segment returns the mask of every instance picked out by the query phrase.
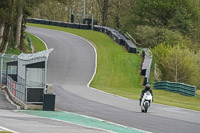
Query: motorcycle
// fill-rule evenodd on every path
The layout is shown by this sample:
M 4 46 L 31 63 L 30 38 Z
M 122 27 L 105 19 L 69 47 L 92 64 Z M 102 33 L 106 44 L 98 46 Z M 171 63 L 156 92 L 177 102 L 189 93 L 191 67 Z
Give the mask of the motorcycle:
M 140 104 L 141 108 L 141 112 L 147 113 L 148 110 L 152 102 L 152 98 L 153 98 L 150 92 L 148 90 L 145 94 L 144 92 L 144 95 L 141 101 L 141 106 Z

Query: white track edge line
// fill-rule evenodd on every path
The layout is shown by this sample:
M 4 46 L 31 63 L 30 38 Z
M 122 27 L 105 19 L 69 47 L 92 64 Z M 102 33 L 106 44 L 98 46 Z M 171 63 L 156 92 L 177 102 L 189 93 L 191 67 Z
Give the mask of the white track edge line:
M 96 48 L 94 46 L 91 42 L 86 39 L 82 37 L 68 32 L 62 31 L 59 32 L 63 32 L 69 34 L 70 34 L 79 38 L 85 41 L 92 46 L 95 52 L 95 57 L 96 55 L 95 62 L 95 69 L 92 77 L 89 82 L 88 81 L 87 87 L 93 90 L 98 91 L 105 94 L 110 95 L 116 96 L 120 98 L 124 99 L 133 100 L 125 97 L 124 97 L 114 94 L 109 93 L 101 90 L 95 89 L 97 88 L 90 87 L 90 85 L 96 74 L 97 68 L 97 57 L 98 57 Z
M 20 133 L 13 130 L 0 126 L 0 129 L 4 129 L 2 130 L 14 133 Z
M 48 48 L 48 47 L 46 43 L 44 42 L 46 41 L 44 41 L 36 35 L 29 32 L 27 32 L 31 34 L 37 38 L 44 43 L 44 44 L 46 48 L 47 50 Z
M 128 98 L 114 94 L 110 93 L 100 90 L 96 89 L 97 88 L 90 87 L 90 85 L 96 74 L 97 68 L 97 58 L 98 54 L 97 56 L 97 51 L 93 44 L 89 41 L 86 39 L 82 37 L 68 32 L 62 31 L 59 32 L 63 32 L 69 34 L 70 34 L 79 38 L 85 41 L 92 46 L 94 50 L 96 55 L 94 56 L 96 56 L 95 63 L 95 70 L 93 75 L 90 81 L 88 82 L 87 87 L 93 90 L 98 91 L 105 94 L 110 95 L 112 95 L 118 97 L 122 99 L 131 100 L 137 101 L 138 100 Z M 200 112 L 198 111 L 192 110 L 184 108 L 180 108 L 182 109 L 189 110 L 189 111 Z M 176 106 L 174 106 L 165 105 L 163 106 L 174 107 Z M 163 105 L 164 104 L 157 104 L 159 105 Z M 158 103 L 153 103 L 156 104 Z M 177 108 L 178 108 L 180 107 L 176 107 Z M 57 29 L 56 31 L 58 31 Z

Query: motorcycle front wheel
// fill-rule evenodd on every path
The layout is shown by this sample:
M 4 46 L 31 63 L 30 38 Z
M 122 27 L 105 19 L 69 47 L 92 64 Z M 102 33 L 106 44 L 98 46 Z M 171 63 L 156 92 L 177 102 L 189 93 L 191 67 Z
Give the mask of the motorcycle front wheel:
M 144 112 L 147 113 L 148 108 L 145 108 Z

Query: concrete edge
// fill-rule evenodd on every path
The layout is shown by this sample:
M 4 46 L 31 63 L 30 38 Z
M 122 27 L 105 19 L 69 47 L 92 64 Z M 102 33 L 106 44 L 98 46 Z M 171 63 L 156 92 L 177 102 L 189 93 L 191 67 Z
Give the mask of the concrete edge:
M 20 106 L 19 110 L 20 109 L 31 110 L 42 110 L 43 109 L 43 105 L 28 104 L 25 103 L 20 100 L 13 95 L 9 90 L 7 86 L 3 85 L 2 88 L 6 93 L 8 96 L 11 102 L 13 102 L 13 103 L 17 105 L 15 106 Z

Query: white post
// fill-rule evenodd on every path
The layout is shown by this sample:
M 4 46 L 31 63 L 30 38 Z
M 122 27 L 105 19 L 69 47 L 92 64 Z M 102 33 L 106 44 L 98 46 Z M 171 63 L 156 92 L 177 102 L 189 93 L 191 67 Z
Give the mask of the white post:
M 45 77 L 44 82 L 44 94 L 46 92 L 47 88 L 46 89 L 47 80 L 46 75 L 47 77 L 47 66 L 48 56 L 45 61 L 45 68 L 44 72 L 45 70 L 44 75 L 44 79 Z
M 25 65 L 25 87 L 24 85 L 25 91 L 25 103 L 29 102 L 27 100 L 27 71 L 28 71 Z
M 1 57 L 1 73 L 0 71 L 1 77 L 1 82 L 0 83 L 3 84 L 3 68 L 4 56 L 6 54 L 2 54 Z M 7 78 L 7 74 L 6 77 Z M 7 81 L 7 79 L 5 80 Z M 6 84 L 7 84 L 7 83 L 6 82 Z
M 83 11 L 83 21 L 85 18 L 85 8 L 86 4 L 85 0 L 84 0 L 84 4 Z
M 3 54 L 1 57 L 0 70 L 0 84 L 2 84 L 2 78 L 3 80 L 2 76 L 3 66 Z M 6 78 L 6 80 L 7 80 L 7 79 Z
M 92 27 L 91 27 L 93 31 L 94 25 L 94 18 L 92 14 Z

